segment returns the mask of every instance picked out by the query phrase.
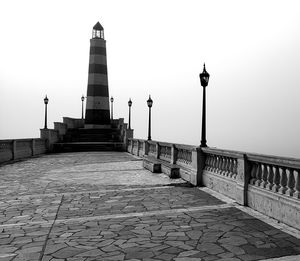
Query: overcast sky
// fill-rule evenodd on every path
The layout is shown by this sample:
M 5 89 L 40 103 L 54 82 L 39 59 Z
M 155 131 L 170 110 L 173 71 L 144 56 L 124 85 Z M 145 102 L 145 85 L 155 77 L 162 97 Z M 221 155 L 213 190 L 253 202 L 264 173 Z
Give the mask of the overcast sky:
M 62 116 L 81 118 L 81 95 L 86 93 L 88 75 L 89 47 L 93 26 L 98 20 L 103 25 L 107 47 L 108 78 L 110 95 L 114 96 L 114 117 L 128 119 L 128 98 L 132 98 L 132 126 L 135 130 L 134 137 L 147 138 L 148 109 L 146 103 L 149 93 L 153 99 L 152 122 L 152 139 L 194 145 L 200 145 L 201 124 L 202 88 L 199 81 L 199 74 L 202 70 L 204 61 L 211 76 L 207 91 L 207 141 L 209 146 L 228 149 L 300 158 L 300 25 L 300 2 L 287 0 L 231 1 L 170 0 L 132 1 L 101 0 L 95 1 L 53 1 L 10 0 L 0 2 L 0 88 L 0 139 L 39 137 L 39 129 L 44 125 L 44 109 L 43 98 L 47 94 L 49 98 L 48 115 L 48 126 L 53 128 L 53 121 L 62 121 Z

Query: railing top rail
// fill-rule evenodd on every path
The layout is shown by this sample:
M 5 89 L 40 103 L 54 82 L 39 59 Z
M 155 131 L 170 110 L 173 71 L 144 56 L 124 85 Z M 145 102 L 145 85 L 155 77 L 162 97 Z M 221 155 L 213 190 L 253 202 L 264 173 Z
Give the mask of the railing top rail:
M 25 141 L 40 140 L 44 140 L 40 138 L 23 138 L 21 139 L 6 139 L 0 140 L 0 142 L 6 142 L 21 141 Z
M 243 158 L 245 153 L 238 151 L 225 150 L 221 149 L 205 147 L 206 148 L 201 148 L 204 153 L 208 154 L 212 154 L 222 156 L 238 158 Z
M 160 146 L 172 147 L 174 144 L 173 143 L 163 142 L 158 142 Z
M 155 145 L 159 142 L 151 140 L 147 140 L 148 143 L 151 144 Z
M 9 143 L 13 142 L 13 139 L 3 139 L 5 140 L 0 140 L 0 143 Z
M 10 143 L 14 141 L 30 141 L 34 140 L 39 141 L 44 140 L 46 139 L 38 138 L 25 138 L 21 139 L 6 139 L 0 140 L 0 143 Z
M 250 153 L 252 154 L 247 154 L 247 158 L 250 162 L 251 161 L 273 165 L 287 167 L 291 168 L 300 169 L 300 159 L 284 157 L 273 156 L 257 154 L 254 154 Z
M 177 149 L 178 149 L 193 150 L 197 148 L 197 146 L 188 145 L 182 144 L 174 144 Z

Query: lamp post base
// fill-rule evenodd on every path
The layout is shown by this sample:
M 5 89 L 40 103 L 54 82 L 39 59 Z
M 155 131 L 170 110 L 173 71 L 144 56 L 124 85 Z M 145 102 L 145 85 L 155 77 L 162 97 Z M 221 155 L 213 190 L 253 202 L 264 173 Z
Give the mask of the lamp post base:
M 200 147 L 207 147 L 206 141 L 201 141 Z

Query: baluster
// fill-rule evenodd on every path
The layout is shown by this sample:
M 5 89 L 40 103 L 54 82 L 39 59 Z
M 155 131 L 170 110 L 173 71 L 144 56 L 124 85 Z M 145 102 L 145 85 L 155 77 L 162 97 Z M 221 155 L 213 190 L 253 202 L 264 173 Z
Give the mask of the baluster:
M 209 170 L 210 166 L 209 167 L 210 163 L 210 155 L 208 154 L 206 154 L 205 161 L 205 170 Z
M 228 172 L 230 162 L 230 158 L 228 158 L 226 159 L 225 170 L 225 175 L 228 176 L 229 174 L 229 170 Z
M 287 189 L 286 187 L 287 183 L 287 176 L 286 169 L 284 168 L 280 168 L 281 172 L 280 170 L 280 187 L 278 192 L 282 194 L 286 194 L 285 193 Z
M 220 172 L 221 175 L 225 175 L 224 171 L 225 157 L 223 156 L 221 156 Z
M 210 158 L 209 160 L 209 155 L 206 155 L 205 162 L 204 170 L 209 170 L 209 162 Z
M 227 176 L 229 175 L 228 168 L 230 162 L 230 158 L 228 157 L 225 158 L 224 171 L 224 175 Z
M 213 155 L 213 161 L 212 172 L 216 172 L 217 169 L 218 159 L 216 155 Z
M 231 177 L 232 177 L 234 170 L 234 159 L 232 158 L 230 158 L 230 163 L 228 172 L 228 176 Z
M 219 159 L 218 172 L 220 174 L 222 174 L 222 170 L 223 158 L 224 157 L 220 156 L 219 157 L 220 161 Z
M 225 176 L 225 171 L 226 157 L 222 156 L 221 173 L 220 171 L 220 174 L 224 176 Z
M 222 160 L 221 156 L 217 156 L 218 158 L 217 171 L 218 174 L 220 174 L 221 170 Z
M 255 184 L 256 186 L 260 186 L 262 174 L 261 165 L 262 164 L 258 163 L 258 166 L 256 170 L 256 179 Z
M 188 162 L 187 158 L 188 158 L 187 152 L 188 151 L 184 150 L 184 163 L 187 164 Z
M 233 159 L 234 164 L 233 165 L 233 172 L 231 173 L 234 173 L 230 176 L 234 179 L 235 179 L 237 175 L 237 166 L 238 164 L 237 159 Z
M 293 175 L 294 173 L 295 185 L 295 191 L 293 195 L 293 197 L 299 199 L 300 197 L 300 179 L 299 170 L 294 170 L 294 171 Z
M 272 166 L 268 166 L 268 172 L 267 183 L 266 188 L 270 190 L 272 190 L 272 188 L 274 184 L 273 180 L 274 178 L 273 166 L 271 165 Z
M 230 158 L 229 157 L 225 157 L 224 159 L 223 172 L 224 174 L 222 175 L 228 176 L 228 173 L 227 168 Z
M 209 154 L 209 159 L 210 157 L 209 162 L 209 171 L 213 171 L 214 157 L 213 155 Z
M 261 181 L 260 187 L 265 188 L 267 184 L 268 171 L 267 166 L 266 164 L 261 164 L 262 168 L 262 183 Z
M 258 167 L 257 163 L 253 162 L 252 161 L 251 167 L 250 182 L 251 185 L 255 185 L 256 179 L 256 175 L 257 167 Z
M 287 184 L 288 190 L 287 188 L 286 195 L 291 196 L 293 196 L 294 191 L 295 192 L 294 188 L 295 184 L 294 173 L 293 175 L 294 170 L 289 168 L 288 170 L 287 168 L 288 172 L 287 178 L 288 176 Z
M 272 188 L 273 193 L 274 192 L 278 192 L 280 187 L 280 173 L 279 168 L 278 166 L 274 166 L 275 170 L 274 175 L 274 184 Z
M 215 172 L 216 172 L 218 160 L 216 155 L 213 155 L 212 170 L 210 171 Z

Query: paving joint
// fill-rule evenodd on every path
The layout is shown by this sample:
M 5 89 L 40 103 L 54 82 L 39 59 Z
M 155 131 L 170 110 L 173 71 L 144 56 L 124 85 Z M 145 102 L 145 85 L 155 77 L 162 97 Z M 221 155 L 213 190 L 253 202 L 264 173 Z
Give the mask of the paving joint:
M 57 209 L 57 211 L 54 219 L 53 220 L 48 233 L 46 236 L 45 242 L 44 243 L 40 254 L 39 261 L 42 261 L 44 254 L 47 244 L 48 240 L 50 237 L 51 232 L 55 224 L 56 219 L 57 219 L 60 208 L 62 205 L 64 199 L 64 195 L 62 195 L 59 205 Z

